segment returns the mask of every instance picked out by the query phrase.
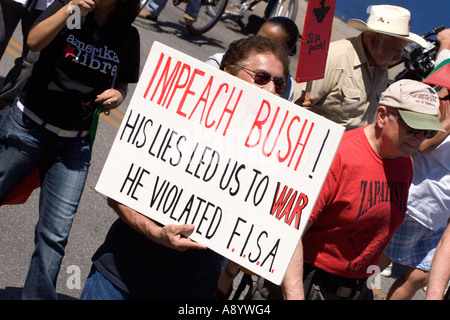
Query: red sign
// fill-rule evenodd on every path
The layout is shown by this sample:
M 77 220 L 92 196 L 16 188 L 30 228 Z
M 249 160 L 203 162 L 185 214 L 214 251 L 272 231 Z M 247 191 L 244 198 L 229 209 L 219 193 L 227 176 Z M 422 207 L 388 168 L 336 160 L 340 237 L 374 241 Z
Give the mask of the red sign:
M 330 40 L 336 0 L 309 0 L 305 20 L 297 71 L 296 78 L 296 83 L 305 82 L 323 78 L 325 70 L 326 62 Z
M 450 80 L 448 75 L 450 74 L 450 59 L 446 59 L 448 60 L 445 60 L 437 66 L 436 67 L 427 77 L 423 82 L 425 83 L 432 84 L 440 86 L 444 88 L 450 89 Z

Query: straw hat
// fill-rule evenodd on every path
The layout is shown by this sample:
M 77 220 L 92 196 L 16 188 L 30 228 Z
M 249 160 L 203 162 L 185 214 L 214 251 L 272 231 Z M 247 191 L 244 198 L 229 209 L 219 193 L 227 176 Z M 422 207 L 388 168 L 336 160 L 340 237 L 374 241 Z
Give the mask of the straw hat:
M 410 11 L 401 7 L 389 5 L 375 5 L 368 7 L 370 14 L 367 23 L 357 19 L 350 19 L 347 24 L 352 27 L 360 30 L 369 31 L 386 34 L 392 36 L 417 43 L 423 47 L 427 47 L 427 41 L 423 38 L 413 33 L 409 32 L 410 28 L 410 18 L 411 16 Z

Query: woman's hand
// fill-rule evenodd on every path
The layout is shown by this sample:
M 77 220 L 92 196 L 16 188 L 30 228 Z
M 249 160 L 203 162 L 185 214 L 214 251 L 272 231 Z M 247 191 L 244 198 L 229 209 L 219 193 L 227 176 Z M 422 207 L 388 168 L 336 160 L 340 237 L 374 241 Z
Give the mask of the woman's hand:
M 99 1 L 97 0 L 71 0 L 69 4 L 69 11 L 71 6 L 77 6 L 80 8 L 80 12 L 82 16 L 86 16 L 87 14 L 95 9 L 96 3 Z
M 114 89 L 109 89 L 98 95 L 95 101 L 97 103 L 101 103 L 104 107 L 103 111 L 107 113 L 110 110 L 117 108 L 123 101 L 125 97 L 125 94 L 126 90 Z

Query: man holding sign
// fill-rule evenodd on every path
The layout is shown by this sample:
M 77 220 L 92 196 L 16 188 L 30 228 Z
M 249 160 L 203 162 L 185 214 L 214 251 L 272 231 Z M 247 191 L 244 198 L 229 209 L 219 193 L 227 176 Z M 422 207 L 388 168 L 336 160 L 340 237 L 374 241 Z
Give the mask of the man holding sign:
M 168 224 L 164 226 L 115 200 L 109 199 L 108 203 L 120 217 L 111 228 L 104 243 L 95 254 L 93 258 L 93 269 L 86 283 L 81 299 L 215 299 L 217 283 L 222 268 L 223 257 L 205 246 L 188 238 L 195 230 L 194 224 Z M 221 69 L 228 73 L 278 96 L 285 90 L 289 71 L 287 54 L 283 46 L 271 40 L 260 37 L 254 37 L 239 40 L 231 44 L 223 59 Z
M 325 71 L 323 79 L 312 81 L 311 98 L 315 97 L 310 110 L 331 120 L 343 126 L 348 130 L 356 128 L 372 122 L 374 119 L 380 95 L 388 85 L 388 67 L 401 59 L 403 49 L 411 40 L 425 47 L 428 43 L 422 38 L 409 32 L 410 12 L 404 8 L 388 5 L 375 5 L 370 7 L 370 13 L 367 23 L 357 19 L 353 19 L 348 22 L 349 26 L 362 30 L 361 34 L 356 37 L 332 42 L 329 47 Z M 303 34 L 302 50 L 308 50 L 313 54 L 319 53 L 323 40 L 312 34 Z M 298 105 L 302 105 L 306 88 L 306 82 L 296 84 L 294 99 Z M 302 62 L 302 66 L 309 65 Z M 304 46 L 309 41 L 308 47 Z

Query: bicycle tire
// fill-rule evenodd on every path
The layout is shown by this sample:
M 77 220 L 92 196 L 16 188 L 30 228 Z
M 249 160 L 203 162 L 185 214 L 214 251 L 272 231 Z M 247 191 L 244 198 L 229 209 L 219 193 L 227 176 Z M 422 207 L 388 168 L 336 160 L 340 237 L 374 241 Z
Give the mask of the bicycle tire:
M 188 31 L 193 34 L 197 35 L 201 35 L 212 29 L 219 21 L 228 3 L 228 0 L 202 0 L 202 2 L 200 10 L 196 20 L 193 24 L 187 26 Z
M 297 15 L 298 9 L 298 0 L 279 0 L 274 7 L 271 12 L 269 16 L 269 19 L 274 17 L 279 16 L 287 17 L 294 21 L 295 21 Z

